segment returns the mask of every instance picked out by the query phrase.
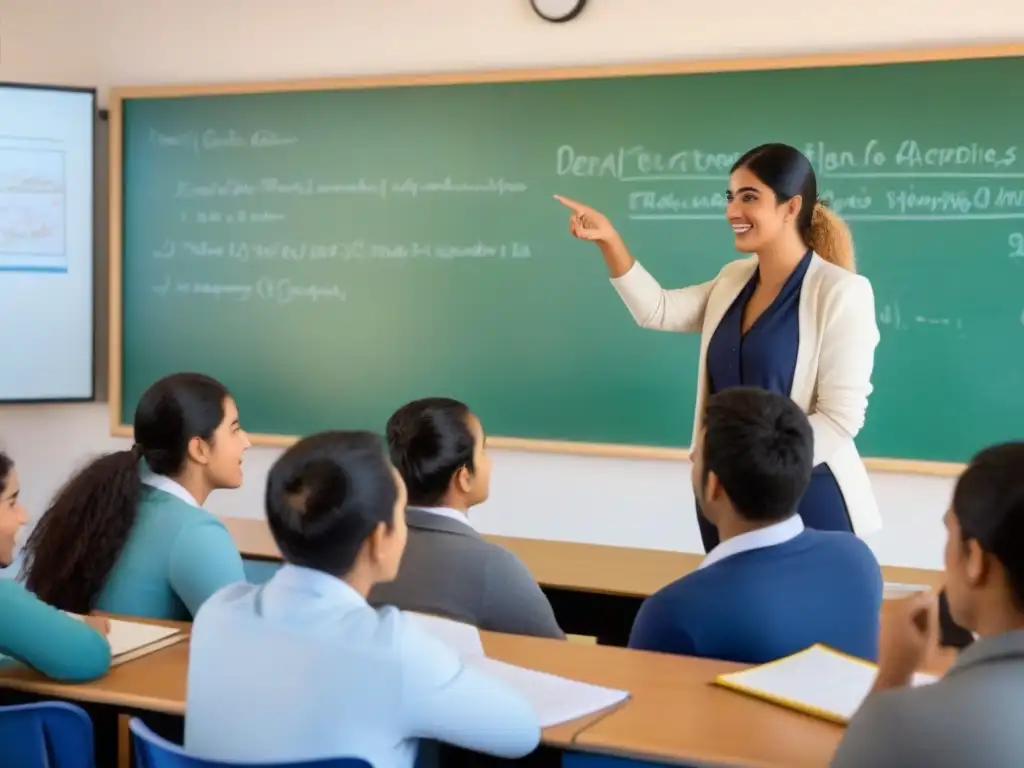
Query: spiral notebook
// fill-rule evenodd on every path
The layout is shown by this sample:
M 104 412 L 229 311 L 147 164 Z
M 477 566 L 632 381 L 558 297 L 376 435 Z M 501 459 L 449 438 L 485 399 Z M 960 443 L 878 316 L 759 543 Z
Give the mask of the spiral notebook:
M 819 644 L 779 660 L 737 672 L 718 676 L 713 683 L 720 686 L 829 721 L 844 725 L 848 723 L 869 693 L 875 681 L 877 665 L 844 654 Z M 913 679 L 913 685 L 930 684 L 938 679 L 932 675 L 919 673 Z

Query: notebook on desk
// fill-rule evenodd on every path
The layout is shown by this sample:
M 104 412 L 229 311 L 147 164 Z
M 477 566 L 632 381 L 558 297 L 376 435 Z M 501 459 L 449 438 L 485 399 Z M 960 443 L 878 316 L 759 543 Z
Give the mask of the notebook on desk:
M 847 724 L 871 690 L 877 673 L 877 665 L 840 653 L 822 645 L 815 645 L 805 650 L 779 660 L 737 672 L 720 675 L 713 681 L 717 685 L 826 720 L 843 725 Z M 927 684 L 937 680 L 935 676 L 918 672 L 913 679 L 913 685 Z
M 116 666 L 173 645 L 185 639 L 188 635 L 177 628 L 109 618 L 110 631 L 106 637 L 111 648 L 111 666 Z M 76 614 L 69 614 L 80 620 L 83 618 Z
M 629 692 L 590 684 L 532 669 L 517 666 L 486 657 L 479 630 L 473 626 L 444 618 L 412 612 L 402 612 L 411 620 L 453 650 L 467 667 L 476 668 L 516 689 L 530 702 L 542 727 L 550 727 L 598 712 L 622 703 L 629 698 Z

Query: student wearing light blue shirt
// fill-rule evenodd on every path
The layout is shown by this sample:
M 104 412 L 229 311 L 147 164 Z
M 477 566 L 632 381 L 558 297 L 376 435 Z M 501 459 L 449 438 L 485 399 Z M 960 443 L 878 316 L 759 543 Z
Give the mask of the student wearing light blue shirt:
M 32 533 L 25 548 L 27 587 L 45 602 L 79 614 L 95 610 L 153 619 L 189 620 L 208 597 L 225 585 L 245 579 L 242 559 L 224 524 L 201 507 L 213 490 L 240 487 L 242 480 L 242 458 L 250 443 L 240 424 L 237 406 L 224 384 L 202 374 L 180 373 L 159 380 L 142 395 L 134 416 L 135 443 L 131 449 L 105 455 L 90 463 L 63 487 Z
M 270 470 L 265 498 L 269 526 L 286 563 L 265 585 L 233 584 L 211 597 L 197 614 L 191 633 L 184 747 L 201 759 L 238 762 L 296 761 L 345 756 L 363 758 L 377 768 L 411 768 L 416 761 L 420 739 L 435 740 L 506 758 L 522 757 L 536 749 L 540 735 L 539 721 L 526 698 L 504 684 L 462 664 L 455 652 L 425 632 L 394 607 L 372 608 L 366 600 L 373 585 L 395 579 L 406 542 L 406 489 L 377 435 L 365 432 L 326 432 L 304 439 L 285 452 Z
M 12 660 L 23 663 L 52 678 L 64 682 L 82 682 L 98 678 L 108 671 L 111 660 L 111 651 L 105 637 L 110 625 L 106 619 L 87 616 L 81 621 L 45 604 L 25 589 L 22 584 L 11 578 L 2 578 L 0 582 L 0 668 Z M 18 474 L 10 458 L 0 451 L 0 568 L 9 567 L 12 561 L 17 533 L 29 519 L 19 500 L 20 488 Z

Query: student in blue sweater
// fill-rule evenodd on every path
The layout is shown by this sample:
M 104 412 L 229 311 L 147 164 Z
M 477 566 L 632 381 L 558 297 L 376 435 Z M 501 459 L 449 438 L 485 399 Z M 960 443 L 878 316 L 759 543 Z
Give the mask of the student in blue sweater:
M 88 616 L 81 621 L 43 603 L 13 578 L 0 579 L 0 667 L 5 663 L 4 657 L 23 663 L 60 682 L 82 682 L 99 678 L 108 671 L 111 660 L 111 650 L 105 638 L 109 625 L 106 619 Z M 0 568 L 9 567 L 13 560 L 17 532 L 29 520 L 19 500 L 20 488 L 18 475 L 11 459 L 0 451 Z
M 759 389 L 733 388 L 709 397 L 704 428 L 692 454 L 694 487 L 701 508 L 721 534 L 721 541 L 694 572 L 670 584 L 645 601 L 635 621 L 629 643 L 632 648 L 749 663 L 766 663 L 819 643 L 871 661 L 876 660 L 883 585 L 879 564 L 868 547 L 852 533 L 805 529 L 797 510 L 812 473 L 813 433 L 805 413 L 788 397 Z
M 223 523 L 201 507 L 213 491 L 242 485 L 242 458 L 250 443 L 240 424 L 237 407 L 228 390 L 219 382 L 202 374 L 180 373 L 158 380 L 141 397 L 134 416 L 135 443 L 130 449 L 107 454 L 90 463 L 63 487 L 32 533 L 25 548 L 28 588 L 44 601 L 70 612 L 85 613 L 95 610 L 138 617 L 171 620 L 190 620 L 205 600 L 222 586 L 245 579 L 242 558 Z
M 288 449 L 270 469 L 265 497 L 269 527 L 286 563 L 265 585 L 236 584 L 214 595 L 196 616 L 190 641 L 185 746 L 197 758 L 235 763 L 292 762 L 342 756 L 361 758 L 376 768 L 413 768 L 421 739 L 441 741 L 508 759 L 532 753 L 540 740 L 540 726 L 530 703 L 513 688 L 461 660 L 455 652 L 394 607 L 373 608 L 366 599 L 374 585 L 395 579 L 407 540 L 405 483 L 388 459 L 381 437 L 368 432 L 326 432 L 306 438 Z

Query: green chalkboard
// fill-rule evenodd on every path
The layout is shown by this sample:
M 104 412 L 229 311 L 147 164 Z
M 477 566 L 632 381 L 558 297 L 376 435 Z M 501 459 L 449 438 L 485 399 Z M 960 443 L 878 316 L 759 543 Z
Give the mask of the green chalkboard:
M 1024 57 L 777 70 L 353 88 L 249 93 L 116 96 L 112 105 L 120 122 L 122 231 L 120 418 L 128 424 L 141 391 L 161 375 L 184 369 L 208 372 L 231 386 L 250 432 L 291 436 L 329 427 L 381 427 L 394 408 L 415 397 L 442 393 L 464 399 L 480 414 L 490 434 L 511 437 L 664 447 L 688 445 L 691 430 L 698 338 L 639 330 L 611 287 L 597 249 L 571 239 L 556 192 L 590 203 L 610 215 L 641 262 L 669 288 L 707 280 L 736 255 L 723 213 L 729 165 L 741 152 L 764 141 L 784 141 L 805 149 L 819 171 L 822 194 L 853 226 L 861 271 L 873 281 L 882 336 L 866 425 L 857 442 L 868 457 L 959 462 L 988 442 L 1024 436 L 1024 98 Z

